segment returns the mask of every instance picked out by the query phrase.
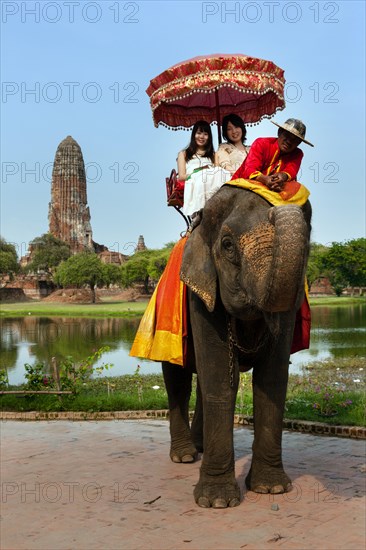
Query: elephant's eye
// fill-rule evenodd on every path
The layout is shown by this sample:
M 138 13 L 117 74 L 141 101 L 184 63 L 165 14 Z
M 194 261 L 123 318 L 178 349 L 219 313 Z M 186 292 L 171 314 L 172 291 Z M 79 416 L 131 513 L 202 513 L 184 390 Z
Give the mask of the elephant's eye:
M 228 255 L 233 256 L 235 253 L 235 248 L 234 243 L 231 237 L 227 236 L 226 236 L 222 238 L 222 246 L 224 250 Z

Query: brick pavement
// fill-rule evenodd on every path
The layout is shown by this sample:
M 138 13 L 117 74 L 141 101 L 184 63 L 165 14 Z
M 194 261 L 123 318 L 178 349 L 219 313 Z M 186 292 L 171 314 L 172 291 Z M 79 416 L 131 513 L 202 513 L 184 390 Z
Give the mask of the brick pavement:
M 192 494 L 200 464 L 173 464 L 169 458 L 169 431 L 167 422 L 155 420 L 75 422 L 67 421 L 27 422 L 1 421 L 1 506 L 0 543 L 3 550 L 49 550 L 188 549 L 280 549 L 357 550 L 365 547 L 365 499 L 364 494 L 365 460 L 365 441 L 284 432 L 284 461 L 295 488 L 286 495 L 258 495 L 244 490 L 244 479 L 250 463 L 252 436 L 252 429 L 241 427 L 235 428 L 236 474 L 244 493 L 241 506 L 225 510 L 201 509 L 195 505 Z

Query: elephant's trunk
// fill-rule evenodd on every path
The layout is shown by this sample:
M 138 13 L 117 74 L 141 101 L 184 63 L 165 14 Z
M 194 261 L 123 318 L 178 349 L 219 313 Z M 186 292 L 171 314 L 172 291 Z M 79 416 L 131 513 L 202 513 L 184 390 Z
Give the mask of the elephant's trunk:
M 270 223 L 274 226 L 272 257 L 271 265 L 262 283 L 263 285 L 260 294 L 259 305 L 262 310 L 272 312 L 288 311 L 299 307 L 303 294 L 304 280 L 308 254 L 308 241 L 309 231 L 302 210 L 297 205 L 272 207 L 268 214 Z

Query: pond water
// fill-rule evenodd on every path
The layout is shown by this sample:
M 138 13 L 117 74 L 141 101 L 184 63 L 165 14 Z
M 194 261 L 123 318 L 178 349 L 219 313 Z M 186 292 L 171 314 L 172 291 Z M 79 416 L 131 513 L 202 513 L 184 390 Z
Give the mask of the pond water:
M 0 340 L 1 366 L 7 368 L 10 384 L 18 384 L 24 381 L 24 364 L 42 362 L 49 364 L 53 356 L 59 361 L 68 356 L 72 356 L 75 362 L 81 361 L 103 346 L 107 346 L 111 349 L 106 352 L 95 366 L 99 366 L 103 363 L 112 363 L 113 367 L 104 372 L 108 376 L 113 376 L 134 373 L 139 364 L 141 374 L 161 373 L 160 363 L 131 358 L 128 354 L 139 323 L 139 319 L 104 318 L 50 318 L 30 316 L 22 318 L 5 318 L 0 320 Z M 290 373 L 301 372 L 301 367 L 312 361 L 335 357 L 350 357 L 359 356 L 366 357 L 366 303 L 347 306 L 312 307 L 312 328 L 310 349 L 299 352 L 291 356 Z

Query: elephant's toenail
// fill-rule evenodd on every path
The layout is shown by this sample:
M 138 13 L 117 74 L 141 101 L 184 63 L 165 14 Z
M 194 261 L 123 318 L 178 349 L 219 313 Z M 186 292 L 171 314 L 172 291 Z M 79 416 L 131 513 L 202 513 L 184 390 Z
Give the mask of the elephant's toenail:
M 184 455 L 181 460 L 182 463 L 191 463 L 195 461 L 195 457 L 189 454 L 185 455 Z
M 240 505 L 240 500 L 238 498 L 234 498 L 232 499 L 231 499 L 229 503 L 229 507 L 235 507 L 239 505 Z
M 269 489 L 268 487 L 263 485 L 258 485 L 260 486 L 256 486 L 253 490 L 252 488 L 253 492 L 254 492 L 262 494 L 266 494 L 269 493 Z
M 176 463 L 180 463 L 181 462 L 181 458 L 180 460 L 179 456 L 174 454 L 175 455 L 171 455 L 171 458 L 172 462 Z
M 213 502 L 212 507 L 215 508 L 219 509 L 223 508 L 227 508 L 227 502 L 225 499 L 221 498 L 216 498 Z
M 208 498 L 206 497 L 199 497 L 199 499 L 197 501 L 198 506 L 205 508 L 210 508 L 210 502 Z
M 285 490 L 283 486 L 281 485 L 276 485 L 272 487 L 271 486 L 270 493 L 273 494 L 281 494 L 285 492 Z

